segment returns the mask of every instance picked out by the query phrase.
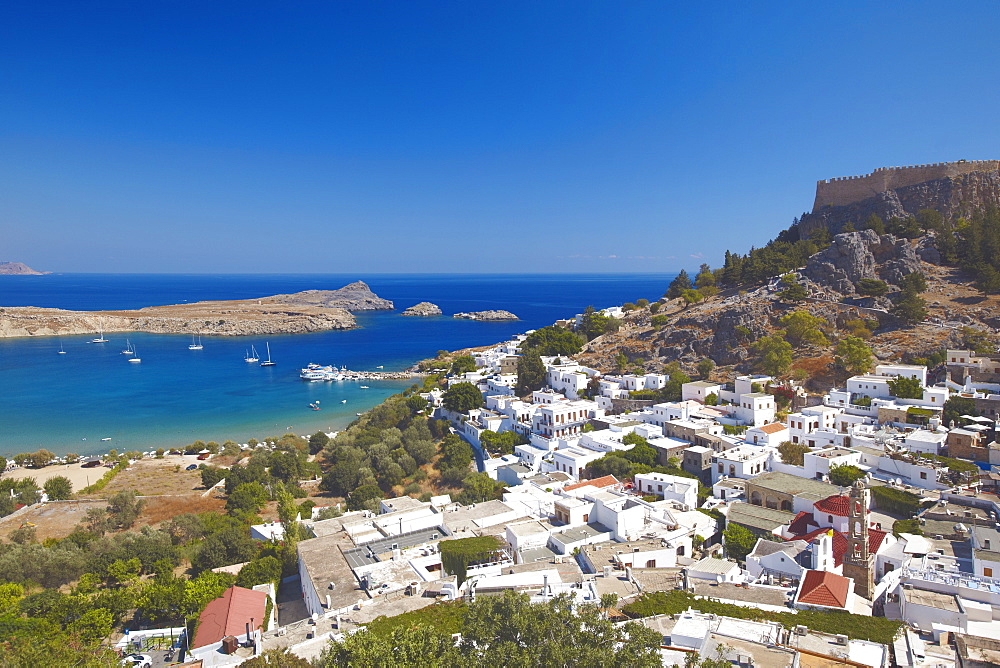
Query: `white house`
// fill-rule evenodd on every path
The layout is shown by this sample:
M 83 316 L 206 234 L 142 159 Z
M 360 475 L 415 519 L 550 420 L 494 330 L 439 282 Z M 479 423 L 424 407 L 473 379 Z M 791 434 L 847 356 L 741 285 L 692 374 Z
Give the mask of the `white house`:
M 714 582 L 734 583 L 743 581 L 742 571 L 737 563 L 712 557 L 707 557 L 687 567 L 687 573 L 690 578 L 708 580 Z
M 644 494 L 657 495 L 669 500 L 673 500 L 692 508 L 697 507 L 698 480 L 691 478 L 653 472 L 649 473 L 635 475 L 636 490 Z
M 752 445 L 742 445 L 715 454 L 712 458 L 713 465 L 712 474 L 713 484 L 725 476 L 732 478 L 748 479 L 766 472 L 768 468 L 768 460 L 771 455 L 772 450 Z
M 755 444 L 775 447 L 782 442 L 789 440 L 789 430 L 787 426 L 779 422 L 773 422 L 771 423 L 753 427 L 747 430 L 744 436 L 746 441 Z
M 694 381 L 682 384 L 682 401 L 687 401 L 692 400 L 704 404 L 708 395 L 713 394 L 718 398 L 722 387 L 721 384 L 708 381 Z

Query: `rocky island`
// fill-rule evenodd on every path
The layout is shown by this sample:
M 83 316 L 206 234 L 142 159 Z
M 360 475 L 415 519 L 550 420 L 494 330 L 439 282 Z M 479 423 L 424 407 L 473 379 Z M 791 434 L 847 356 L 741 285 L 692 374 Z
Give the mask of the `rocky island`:
M 406 309 L 402 314 L 405 316 L 432 316 L 441 315 L 442 311 L 439 306 L 429 302 L 422 302 Z
M 0 275 L 44 275 L 52 272 L 43 272 L 35 270 L 20 262 L 0 261 Z
M 304 333 L 355 328 L 356 322 L 350 310 L 385 310 L 394 308 L 392 302 L 379 298 L 364 282 L 356 282 L 337 290 L 309 290 L 297 293 L 244 300 L 210 301 L 127 310 L 81 312 L 50 308 L 26 307 L 0 307 L 0 337 L 43 336 L 136 331 L 166 334 L 194 334 L 230 336 Z
M 514 321 L 519 320 L 518 316 L 508 311 L 502 310 L 488 310 L 484 311 L 463 313 L 458 313 L 454 314 L 454 318 L 482 321 Z

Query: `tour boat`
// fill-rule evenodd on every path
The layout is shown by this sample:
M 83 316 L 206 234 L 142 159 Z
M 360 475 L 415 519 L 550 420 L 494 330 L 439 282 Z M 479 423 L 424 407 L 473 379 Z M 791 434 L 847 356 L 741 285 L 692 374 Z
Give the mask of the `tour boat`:
M 250 363 L 254 363 L 259 361 L 259 357 L 253 345 L 251 347 L 250 351 L 245 358 L 245 362 Z
M 126 340 L 127 346 L 126 344 L 126 349 L 121 351 L 121 354 L 128 356 L 134 355 L 134 350 L 131 345 L 129 339 Z
M 277 363 L 271 361 L 271 358 L 269 348 L 269 342 L 266 342 L 267 352 L 267 361 L 260 362 L 260 366 L 273 366 Z
M 198 337 L 196 343 L 194 335 L 192 335 L 192 343 L 188 347 L 189 350 L 199 350 L 203 349 L 200 336 Z

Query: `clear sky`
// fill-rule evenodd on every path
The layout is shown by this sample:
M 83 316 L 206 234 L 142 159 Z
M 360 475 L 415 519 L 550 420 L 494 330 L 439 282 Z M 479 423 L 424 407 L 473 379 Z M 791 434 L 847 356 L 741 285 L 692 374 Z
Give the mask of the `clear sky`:
M 999 6 L 994 2 L 794 3 L 463 1 L 253 2 L 17 1 L 0 4 L 0 257 L 47 270 L 74 272 L 603 272 L 672 271 L 764 243 L 812 204 L 817 179 L 868 172 L 875 167 L 964 159 L 1000 158 Z

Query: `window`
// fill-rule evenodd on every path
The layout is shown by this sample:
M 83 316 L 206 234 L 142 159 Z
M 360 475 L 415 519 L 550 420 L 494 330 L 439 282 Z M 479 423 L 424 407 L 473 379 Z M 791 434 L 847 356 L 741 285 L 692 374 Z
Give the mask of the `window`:
M 920 479 L 925 480 L 927 479 L 927 473 L 925 472 L 920 472 Z
M 653 559 L 652 560 L 648 560 L 646 563 L 646 568 L 655 568 L 656 566 L 656 561 L 657 560 Z
M 993 573 L 992 570 L 993 569 L 988 567 L 984 567 L 983 572 L 984 577 L 992 577 Z
M 584 514 L 583 516 L 583 520 L 586 524 L 589 520 L 589 514 Z
M 833 520 L 833 519 L 832 515 L 828 515 L 828 521 L 832 526 Z

